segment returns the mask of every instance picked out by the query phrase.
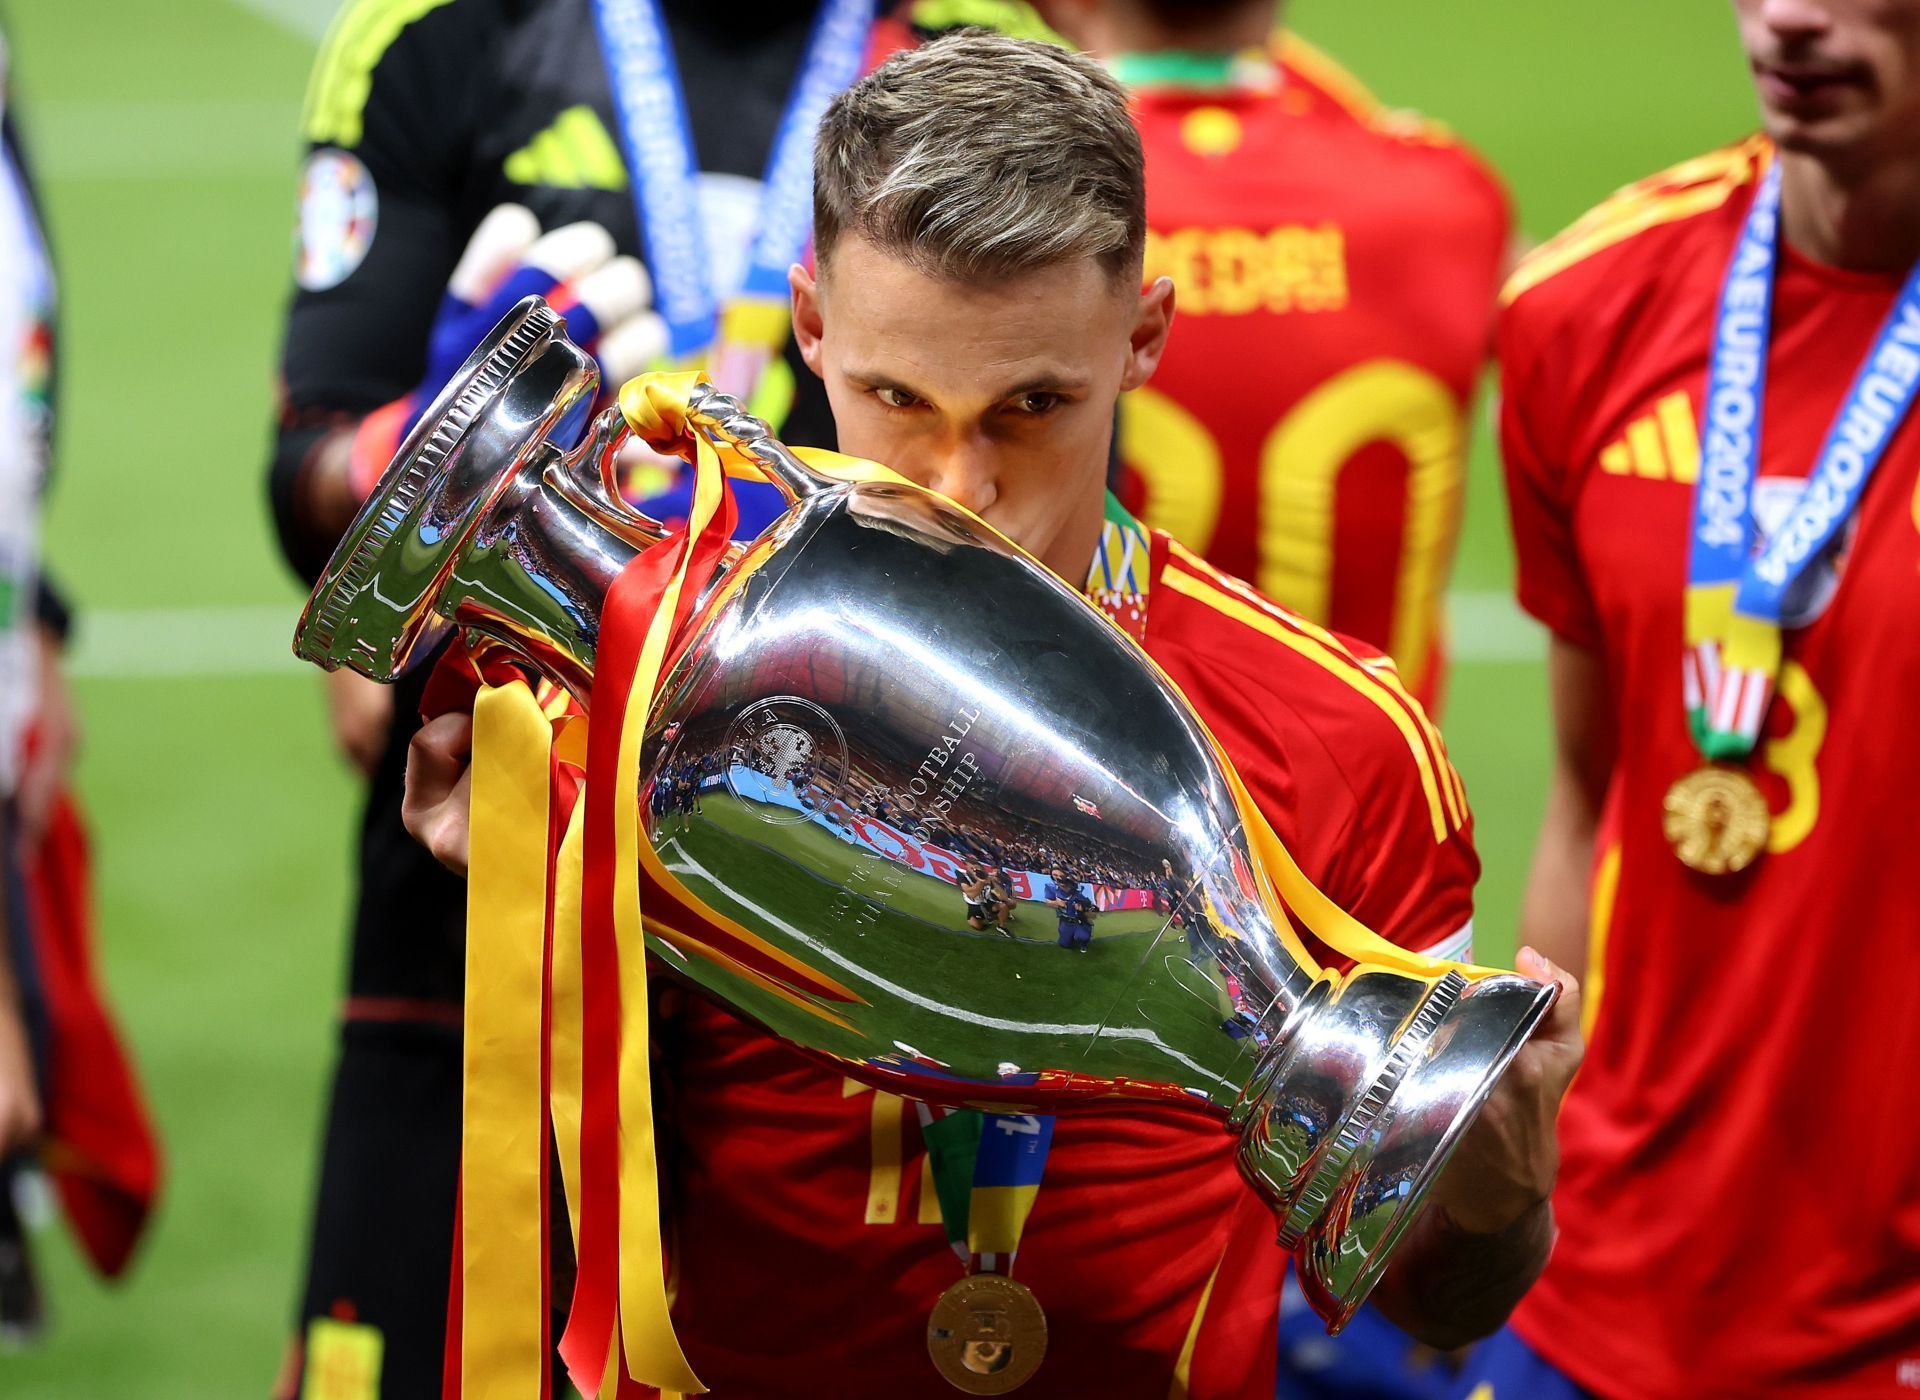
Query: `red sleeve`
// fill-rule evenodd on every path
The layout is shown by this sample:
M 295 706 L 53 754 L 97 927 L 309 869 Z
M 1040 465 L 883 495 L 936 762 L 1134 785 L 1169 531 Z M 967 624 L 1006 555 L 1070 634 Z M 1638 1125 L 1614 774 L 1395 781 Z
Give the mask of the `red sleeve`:
M 1454 942 L 1471 928 L 1472 892 L 1479 870 L 1466 798 L 1437 732 L 1401 685 L 1389 662 L 1367 647 L 1322 633 L 1231 581 L 1221 584 L 1228 606 L 1258 600 L 1261 617 L 1223 623 L 1220 612 L 1176 596 L 1155 597 L 1156 627 L 1179 641 L 1154 640 L 1153 654 L 1176 680 L 1230 757 L 1251 794 L 1303 871 L 1324 894 L 1382 937 L 1407 948 L 1454 953 Z M 1302 629 L 1315 642 L 1304 652 L 1261 633 L 1265 625 Z
M 1319 870 L 1308 869 L 1323 892 L 1368 928 L 1401 947 L 1456 958 L 1470 958 L 1473 892 L 1480 870 L 1465 791 L 1437 735 L 1413 698 L 1394 695 L 1415 723 L 1429 754 L 1425 772 L 1398 729 L 1377 716 L 1355 712 L 1353 727 L 1339 744 L 1342 769 L 1355 798 L 1351 817 L 1333 842 L 1324 842 Z M 1430 802 L 1432 791 L 1439 788 L 1446 836 L 1436 840 Z
M 1541 369 L 1531 343 L 1539 338 L 1528 322 L 1529 301 L 1512 303 L 1501 317 L 1498 336 L 1500 372 L 1500 434 L 1511 526 L 1517 561 L 1517 596 L 1522 607 L 1558 635 L 1586 649 L 1598 649 L 1603 638 L 1596 609 L 1587 587 L 1573 535 L 1578 476 L 1568 460 L 1563 408 L 1556 404 L 1550 376 Z

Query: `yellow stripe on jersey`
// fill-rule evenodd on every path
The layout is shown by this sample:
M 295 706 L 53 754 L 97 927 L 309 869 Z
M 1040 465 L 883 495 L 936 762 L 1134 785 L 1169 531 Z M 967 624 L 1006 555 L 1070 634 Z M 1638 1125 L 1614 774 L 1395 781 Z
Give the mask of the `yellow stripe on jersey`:
M 1273 54 L 1283 66 L 1293 68 L 1350 114 L 1364 123 L 1371 123 L 1383 112 L 1379 99 L 1359 79 L 1322 49 L 1290 30 L 1282 30 L 1275 38 Z
M 351 148 L 359 143 L 363 133 L 363 116 L 376 66 L 394 41 L 409 24 L 453 0 L 353 0 L 336 16 L 325 37 L 310 81 L 302 119 L 302 129 L 307 141 Z
M 1422 705 L 1405 689 L 1397 666 L 1389 656 L 1374 658 L 1357 658 L 1364 667 L 1405 702 L 1419 723 L 1441 768 L 1449 798 L 1449 809 L 1455 828 L 1463 825 L 1468 808 L 1464 785 L 1450 758 L 1442 735 Z
M 1168 1394 L 1169 1400 L 1189 1400 L 1191 1365 L 1201 1327 L 1205 1318 L 1213 1289 L 1226 1253 L 1224 1249 L 1207 1279 L 1178 1357 Z
M 1501 304 L 1507 304 L 1534 287 L 1605 250 L 1653 228 L 1716 209 L 1752 181 L 1770 158 L 1771 146 L 1763 137 L 1754 137 L 1684 163 L 1622 189 L 1524 258 L 1501 291 Z
M 1358 122 L 1388 135 L 1440 145 L 1457 145 L 1457 137 L 1448 126 L 1415 110 L 1385 106 L 1364 83 L 1322 49 L 1284 27 L 1276 32 L 1269 51 L 1282 66 L 1292 68 Z
M 1040 15 L 1022 0 L 920 0 L 911 10 L 911 23 L 935 31 L 964 27 L 986 28 L 1008 36 L 1068 47 L 1066 41 L 1043 21 Z
M 1274 639 L 1334 675 L 1371 701 L 1397 727 L 1416 761 L 1436 843 L 1445 841 L 1449 833 L 1450 795 L 1442 796 L 1442 783 L 1436 773 L 1421 732 L 1405 708 L 1378 681 L 1378 676 L 1354 664 L 1354 659 L 1329 634 L 1311 635 L 1310 627 L 1296 631 L 1242 597 L 1228 593 L 1203 574 L 1169 567 L 1161 576 L 1162 584 Z
M 1617 841 L 1607 847 L 1596 866 L 1590 892 L 1587 958 L 1582 989 L 1582 1037 L 1590 1041 L 1605 985 L 1605 958 L 1615 905 L 1622 858 L 1622 845 Z
M 1422 706 L 1405 690 L 1396 661 L 1389 655 L 1367 658 L 1356 657 L 1333 632 L 1292 610 L 1283 607 L 1247 587 L 1243 582 L 1216 570 L 1175 540 L 1170 542 L 1172 548 L 1190 568 L 1209 579 L 1221 589 L 1281 623 L 1308 634 L 1328 652 L 1365 668 L 1372 678 L 1404 701 L 1428 741 L 1428 751 L 1439 759 L 1446 779 L 1442 789 L 1447 793 L 1449 813 L 1453 827 L 1463 826 L 1467 810 L 1463 783 L 1447 756 L 1443 739 Z

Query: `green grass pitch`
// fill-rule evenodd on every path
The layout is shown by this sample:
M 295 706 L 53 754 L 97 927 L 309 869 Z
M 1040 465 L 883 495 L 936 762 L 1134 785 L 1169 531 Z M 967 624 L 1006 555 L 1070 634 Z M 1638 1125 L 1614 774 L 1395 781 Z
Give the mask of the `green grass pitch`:
M 37 155 L 65 284 L 63 446 L 47 537 L 48 555 L 95 623 L 74 657 L 87 734 L 79 781 L 95 818 L 103 959 L 167 1141 L 171 1178 L 148 1248 L 124 1287 L 97 1286 L 57 1232 L 40 1237 L 57 1330 L 40 1353 L 0 1357 L 0 1391 L 13 1400 L 196 1400 L 264 1395 L 287 1339 L 339 987 L 356 786 L 329 751 L 317 677 L 282 659 L 298 598 L 270 543 L 260 481 L 280 309 L 287 288 L 298 107 L 325 0 L 11 0 L 4 7 L 18 102 Z M 1445 119 L 1480 148 L 1510 180 L 1526 233 L 1542 238 L 1620 183 L 1740 134 L 1754 120 L 1727 6 L 1640 0 L 1584 7 L 1548 3 L 1298 0 L 1294 20 L 1388 99 Z M 1544 688 L 1537 659 L 1481 660 L 1463 608 L 1445 728 L 1477 811 L 1485 869 L 1478 925 L 1483 956 L 1506 956 L 1544 777 Z M 1457 587 L 1481 593 L 1505 588 L 1509 575 L 1495 468 L 1484 429 L 1477 436 Z

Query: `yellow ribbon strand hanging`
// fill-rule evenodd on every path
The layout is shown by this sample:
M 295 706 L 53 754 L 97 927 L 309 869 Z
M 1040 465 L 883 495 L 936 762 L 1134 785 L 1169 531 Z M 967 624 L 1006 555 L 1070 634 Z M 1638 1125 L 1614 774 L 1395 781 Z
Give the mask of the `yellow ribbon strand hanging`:
M 572 1240 L 577 1251 L 579 1236 L 579 1170 L 583 1059 L 580 950 L 584 803 L 576 801 L 557 857 L 553 889 L 553 943 L 549 969 L 550 1003 L 549 1110 Z M 576 734 L 585 728 L 578 719 L 571 722 Z
M 620 1330 L 631 1378 L 664 1390 L 698 1393 L 706 1389 L 691 1370 L 671 1325 L 663 1254 L 656 1138 L 652 1104 L 647 973 L 639 878 L 642 843 L 639 802 L 615 802 L 614 912 L 621 994 L 619 1101 L 620 1137 L 619 1231 L 620 1245 Z M 698 375 L 646 375 L 622 387 L 619 406 L 635 431 L 659 450 L 692 451 L 696 472 L 694 499 L 681 558 L 650 622 L 622 721 L 616 780 L 620 794 L 638 794 L 641 742 L 696 546 L 723 504 L 725 487 L 720 459 L 706 436 L 688 431 L 685 402 Z
M 482 688 L 474 708 L 463 1074 L 461 1379 L 463 1400 L 520 1400 L 539 1395 L 548 1363 L 543 1175 L 547 1115 L 541 1074 L 544 935 L 548 905 L 549 771 L 551 727 L 524 683 Z
M 1317 888 L 1300 868 L 1273 827 L 1247 791 L 1231 761 L 1211 737 L 1246 829 L 1256 865 L 1286 910 L 1294 914 L 1323 944 L 1355 962 L 1421 977 L 1437 977 L 1452 969 L 1475 981 L 1501 970 L 1442 959 L 1401 947 L 1373 931 Z

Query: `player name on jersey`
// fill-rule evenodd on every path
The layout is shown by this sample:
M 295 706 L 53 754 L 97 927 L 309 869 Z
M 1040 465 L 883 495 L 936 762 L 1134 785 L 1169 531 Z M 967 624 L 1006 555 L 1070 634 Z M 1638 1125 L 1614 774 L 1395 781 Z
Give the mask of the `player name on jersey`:
M 1181 315 L 1245 315 L 1260 311 L 1276 314 L 1337 311 L 1347 307 L 1349 296 L 1345 235 L 1339 224 L 1329 221 L 1316 224 L 1287 223 L 1272 227 L 1179 228 L 1148 232 L 1144 277 L 1148 283 L 1163 275 L 1174 279 L 1178 292 Z

